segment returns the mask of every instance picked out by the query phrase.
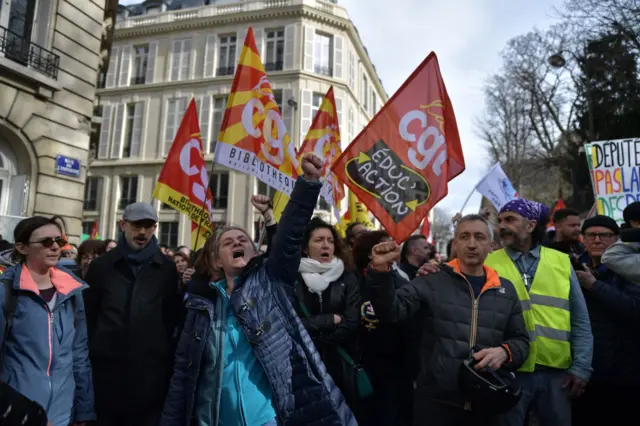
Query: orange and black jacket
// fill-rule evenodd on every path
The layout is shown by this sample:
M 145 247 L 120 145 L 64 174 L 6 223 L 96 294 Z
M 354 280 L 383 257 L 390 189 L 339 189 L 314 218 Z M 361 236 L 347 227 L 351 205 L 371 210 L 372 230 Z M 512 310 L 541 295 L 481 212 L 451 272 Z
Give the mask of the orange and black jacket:
M 470 284 L 463 275 L 459 273 L 457 261 L 455 260 L 443 266 L 439 272 L 418 278 L 398 289 L 393 286 L 391 272 L 378 272 L 371 269 L 367 270 L 367 279 L 372 291 L 371 301 L 377 316 L 382 320 L 393 322 L 415 322 L 420 329 L 418 345 L 420 365 L 416 385 L 416 392 L 428 398 L 463 407 L 466 401 L 458 389 L 458 372 L 463 360 L 469 358 L 471 348 L 503 347 L 509 358 L 503 367 L 512 370 L 518 369 L 527 359 L 529 350 L 529 340 L 520 303 L 512 283 L 499 277 L 493 269 L 485 267 L 486 283 L 479 297 L 475 298 Z

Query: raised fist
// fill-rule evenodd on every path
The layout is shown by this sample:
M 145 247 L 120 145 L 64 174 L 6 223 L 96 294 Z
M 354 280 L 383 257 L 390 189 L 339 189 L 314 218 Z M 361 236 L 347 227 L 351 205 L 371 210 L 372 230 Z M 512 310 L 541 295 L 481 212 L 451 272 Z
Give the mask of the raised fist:
M 267 211 L 272 208 L 271 200 L 268 196 L 264 195 L 254 195 L 251 199 L 252 204 L 262 215 Z
M 372 256 L 371 265 L 374 270 L 383 271 L 388 270 L 393 263 L 400 259 L 401 249 L 397 243 L 393 241 L 379 243 L 372 248 Z
M 313 153 L 307 153 L 302 156 L 301 165 L 304 175 L 305 180 L 310 181 L 318 181 L 321 177 L 321 173 L 323 166 L 323 161 Z

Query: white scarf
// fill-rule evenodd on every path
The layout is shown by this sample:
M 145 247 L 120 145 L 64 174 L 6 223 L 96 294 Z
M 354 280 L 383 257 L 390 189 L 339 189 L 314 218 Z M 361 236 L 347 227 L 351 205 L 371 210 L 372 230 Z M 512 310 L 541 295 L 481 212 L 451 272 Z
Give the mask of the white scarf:
M 327 289 L 330 284 L 340 278 L 344 271 L 344 265 L 342 260 L 334 257 L 334 259 L 329 263 L 322 263 L 310 258 L 302 258 L 299 269 L 302 277 L 305 284 L 312 293 L 320 294 Z

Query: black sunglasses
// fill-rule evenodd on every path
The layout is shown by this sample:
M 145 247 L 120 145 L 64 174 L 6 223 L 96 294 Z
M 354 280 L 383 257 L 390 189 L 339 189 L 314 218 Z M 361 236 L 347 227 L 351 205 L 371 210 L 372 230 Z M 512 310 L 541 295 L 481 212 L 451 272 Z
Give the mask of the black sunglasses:
M 32 241 L 28 243 L 31 244 L 41 244 L 43 247 L 48 248 L 52 247 L 55 242 L 60 248 L 61 248 L 67 245 L 68 241 L 60 237 L 53 238 L 51 237 L 47 237 L 37 241 Z

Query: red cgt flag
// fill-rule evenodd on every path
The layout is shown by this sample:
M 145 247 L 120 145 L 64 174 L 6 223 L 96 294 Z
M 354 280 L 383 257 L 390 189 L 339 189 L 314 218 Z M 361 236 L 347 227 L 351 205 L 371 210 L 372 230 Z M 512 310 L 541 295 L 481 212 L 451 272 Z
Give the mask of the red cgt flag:
M 91 230 L 90 237 L 90 239 L 99 239 L 98 222 L 96 219 L 93 223 Z
M 338 178 L 347 185 L 378 219 L 396 241 L 402 242 L 414 232 L 430 209 L 448 193 L 448 182 L 466 169 L 453 108 L 441 76 L 436 55 L 431 53 L 336 161 L 332 169 Z
M 180 212 L 189 216 L 192 221 L 191 232 L 192 249 L 196 250 L 201 247 L 211 234 L 212 226 L 211 222 L 212 198 L 209 186 L 209 178 L 204 157 L 195 101 L 192 99 L 181 122 L 153 193 L 153 197 L 167 204 Z
M 554 230 L 555 230 L 555 225 L 553 222 L 553 215 L 554 215 L 556 211 L 567 208 L 566 207 L 566 205 L 563 199 L 559 199 L 554 208 L 551 214 L 549 222 L 547 226 L 547 231 Z

